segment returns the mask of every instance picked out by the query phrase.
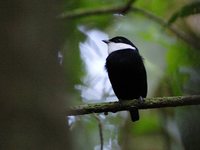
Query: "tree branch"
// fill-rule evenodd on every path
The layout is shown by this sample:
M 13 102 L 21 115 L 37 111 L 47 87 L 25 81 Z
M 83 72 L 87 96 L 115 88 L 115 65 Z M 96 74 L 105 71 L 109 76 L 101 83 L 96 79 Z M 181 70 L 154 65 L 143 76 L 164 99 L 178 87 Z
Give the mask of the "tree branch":
M 95 113 L 94 116 L 95 118 L 98 122 L 99 131 L 100 141 L 100 150 L 103 150 L 104 141 L 103 136 L 103 130 L 102 123 L 99 117 L 99 115 L 98 117 Z
M 132 7 L 130 10 L 134 12 L 137 12 L 148 18 L 164 27 L 165 28 L 167 28 L 169 30 L 177 37 L 192 47 L 198 49 L 200 48 L 200 43 L 195 40 L 189 35 L 184 32 L 180 29 L 178 29 L 175 25 L 171 25 L 169 26 L 167 21 L 166 21 L 150 12 L 140 8 L 136 7 Z
M 112 102 L 93 104 L 87 104 L 73 107 L 68 109 L 66 113 L 67 113 L 67 116 L 76 115 L 81 115 L 95 113 L 103 113 L 112 112 L 114 113 L 120 111 L 129 110 L 133 108 L 133 107 L 137 107 L 139 109 L 150 109 L 154 108 L 171 107 L 183 106 L 194 105 L 199 105 L 200 103 L 200 95 L 193 95 L 191 96 L 184 96 L 166 97 L 150 98 L 146 98 L 144 102 L 141 103 L 140 101 L 136 100 L 127 101 L 121 102 Z
M 80 9 L 74 10 L 71 12 L 67 12 L 63 13 L 59 16 L 58 17 L 62 19 L 69 19 L 82 17 L 96 15 L 101 15 L 110 13 L 114 14 L 112 13 L 117 13 L 124 14 L 128 12 L 131 8 L 131 6 L 134 2 L 136 0 L 129 0 L 125 5 L 119 6 L 106 7 L 98 8 L 86 9 L 88 10 L 84 9 Z
M 125 14 L 132 11 L 135 12 L 139 13 L 157 23 L 165 28 L 169 29 L 174 35 L 192 47 L 196 49 L 199 49 L 200 47 L 200 43 L 195 40 L 187 34 L 180 29 L 178 28 L 174 25 L 169 26 L 167 22 L 161 18 L 150 12 L 141 8 L 139 8 L 131 5 L 133 4 L 134 0 L 130 0 L 123 6 L 116 6 L 99 8 L 91 9 L 86 9 L 88 10 L 82 9 L 78 9 L 71 12 L 67 12 L 60 15 L 59 18 L 64 19 L 68 19 L 77 18 L 95 15 L 101 15 L 118 13 L 121 14 Z

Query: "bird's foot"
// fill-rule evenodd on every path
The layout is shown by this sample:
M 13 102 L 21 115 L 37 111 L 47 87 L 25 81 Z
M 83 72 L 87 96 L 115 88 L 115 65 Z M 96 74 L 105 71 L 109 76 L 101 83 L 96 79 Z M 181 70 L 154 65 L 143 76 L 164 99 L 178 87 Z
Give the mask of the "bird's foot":
M 141 104 L 145 102 L 144 98 L 141 96 L 139 98 L 139 103 L 141 103 Z

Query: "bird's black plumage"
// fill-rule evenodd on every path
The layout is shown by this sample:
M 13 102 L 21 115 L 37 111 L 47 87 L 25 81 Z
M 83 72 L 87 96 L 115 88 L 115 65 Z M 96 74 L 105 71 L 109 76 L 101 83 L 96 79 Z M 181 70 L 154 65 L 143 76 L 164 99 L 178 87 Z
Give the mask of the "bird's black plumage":
M 106 62 L 105 66 L 107 70 L 110 81 L 112 85 L 114 91 L 116 95 L 120 101 L 126 100 L 139 99 L 140 97 L 145 98 L 147 94 L 147 77 L 145 67 L 143 62 L 143 58 L 140 55 L 137 48 L 127 39 L 123 37 L 116 37 L 108 41 L 114 42 L 123 43 L 129 44 L 135 48 L 134 50 L 132 49 L 124 49 L 115 51 L 110 53 L 106 60 Z M 130 111 L 132 120 L 133 121 L 139 120 L 139 114 L 137 109 L 132 109 L 134 110 Z
M 137 49 L 136 47 L 131 41 L 124 37 L 121 36 L 117 36 L 109 40 L 110 42 L 119 43 L 123 43 L 131 45 L 131 46 L 136 48 Z

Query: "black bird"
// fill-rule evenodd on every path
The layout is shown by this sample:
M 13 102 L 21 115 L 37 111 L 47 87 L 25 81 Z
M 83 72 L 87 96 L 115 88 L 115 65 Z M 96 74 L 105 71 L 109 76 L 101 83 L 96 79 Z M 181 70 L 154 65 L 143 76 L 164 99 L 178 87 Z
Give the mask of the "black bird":
M 141 100 L 146 97 L 147 93 L 147 77 L 145 67 L 143 61 L 143 59 L 139 53 L 139 52 L 136 46 L 130 41 L 124 37 L 118 36 L 108 40 L 103 40 L 108 46 L 108 57 L 106 58 L 106 62 L 105 66 L 113 89 L 116 96 L 118 97 L 119 101 L 136 99 Z M 139 120 L 139 113 L 137 108 L 133 108 L 130 112 L 132 121 L 136 121 Z

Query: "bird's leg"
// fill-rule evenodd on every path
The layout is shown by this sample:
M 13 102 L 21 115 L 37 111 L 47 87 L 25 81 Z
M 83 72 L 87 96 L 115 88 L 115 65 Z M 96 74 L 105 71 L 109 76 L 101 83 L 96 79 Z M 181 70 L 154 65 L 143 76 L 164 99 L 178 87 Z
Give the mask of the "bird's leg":
M 139 103 L 144 103 L 145 101 L 143 97 L 141 95 L 139 98 Z
M 123 104 L 122 100 L 120 100 L 118 101 L 120 106 L 122 106 L 122 102 Z

